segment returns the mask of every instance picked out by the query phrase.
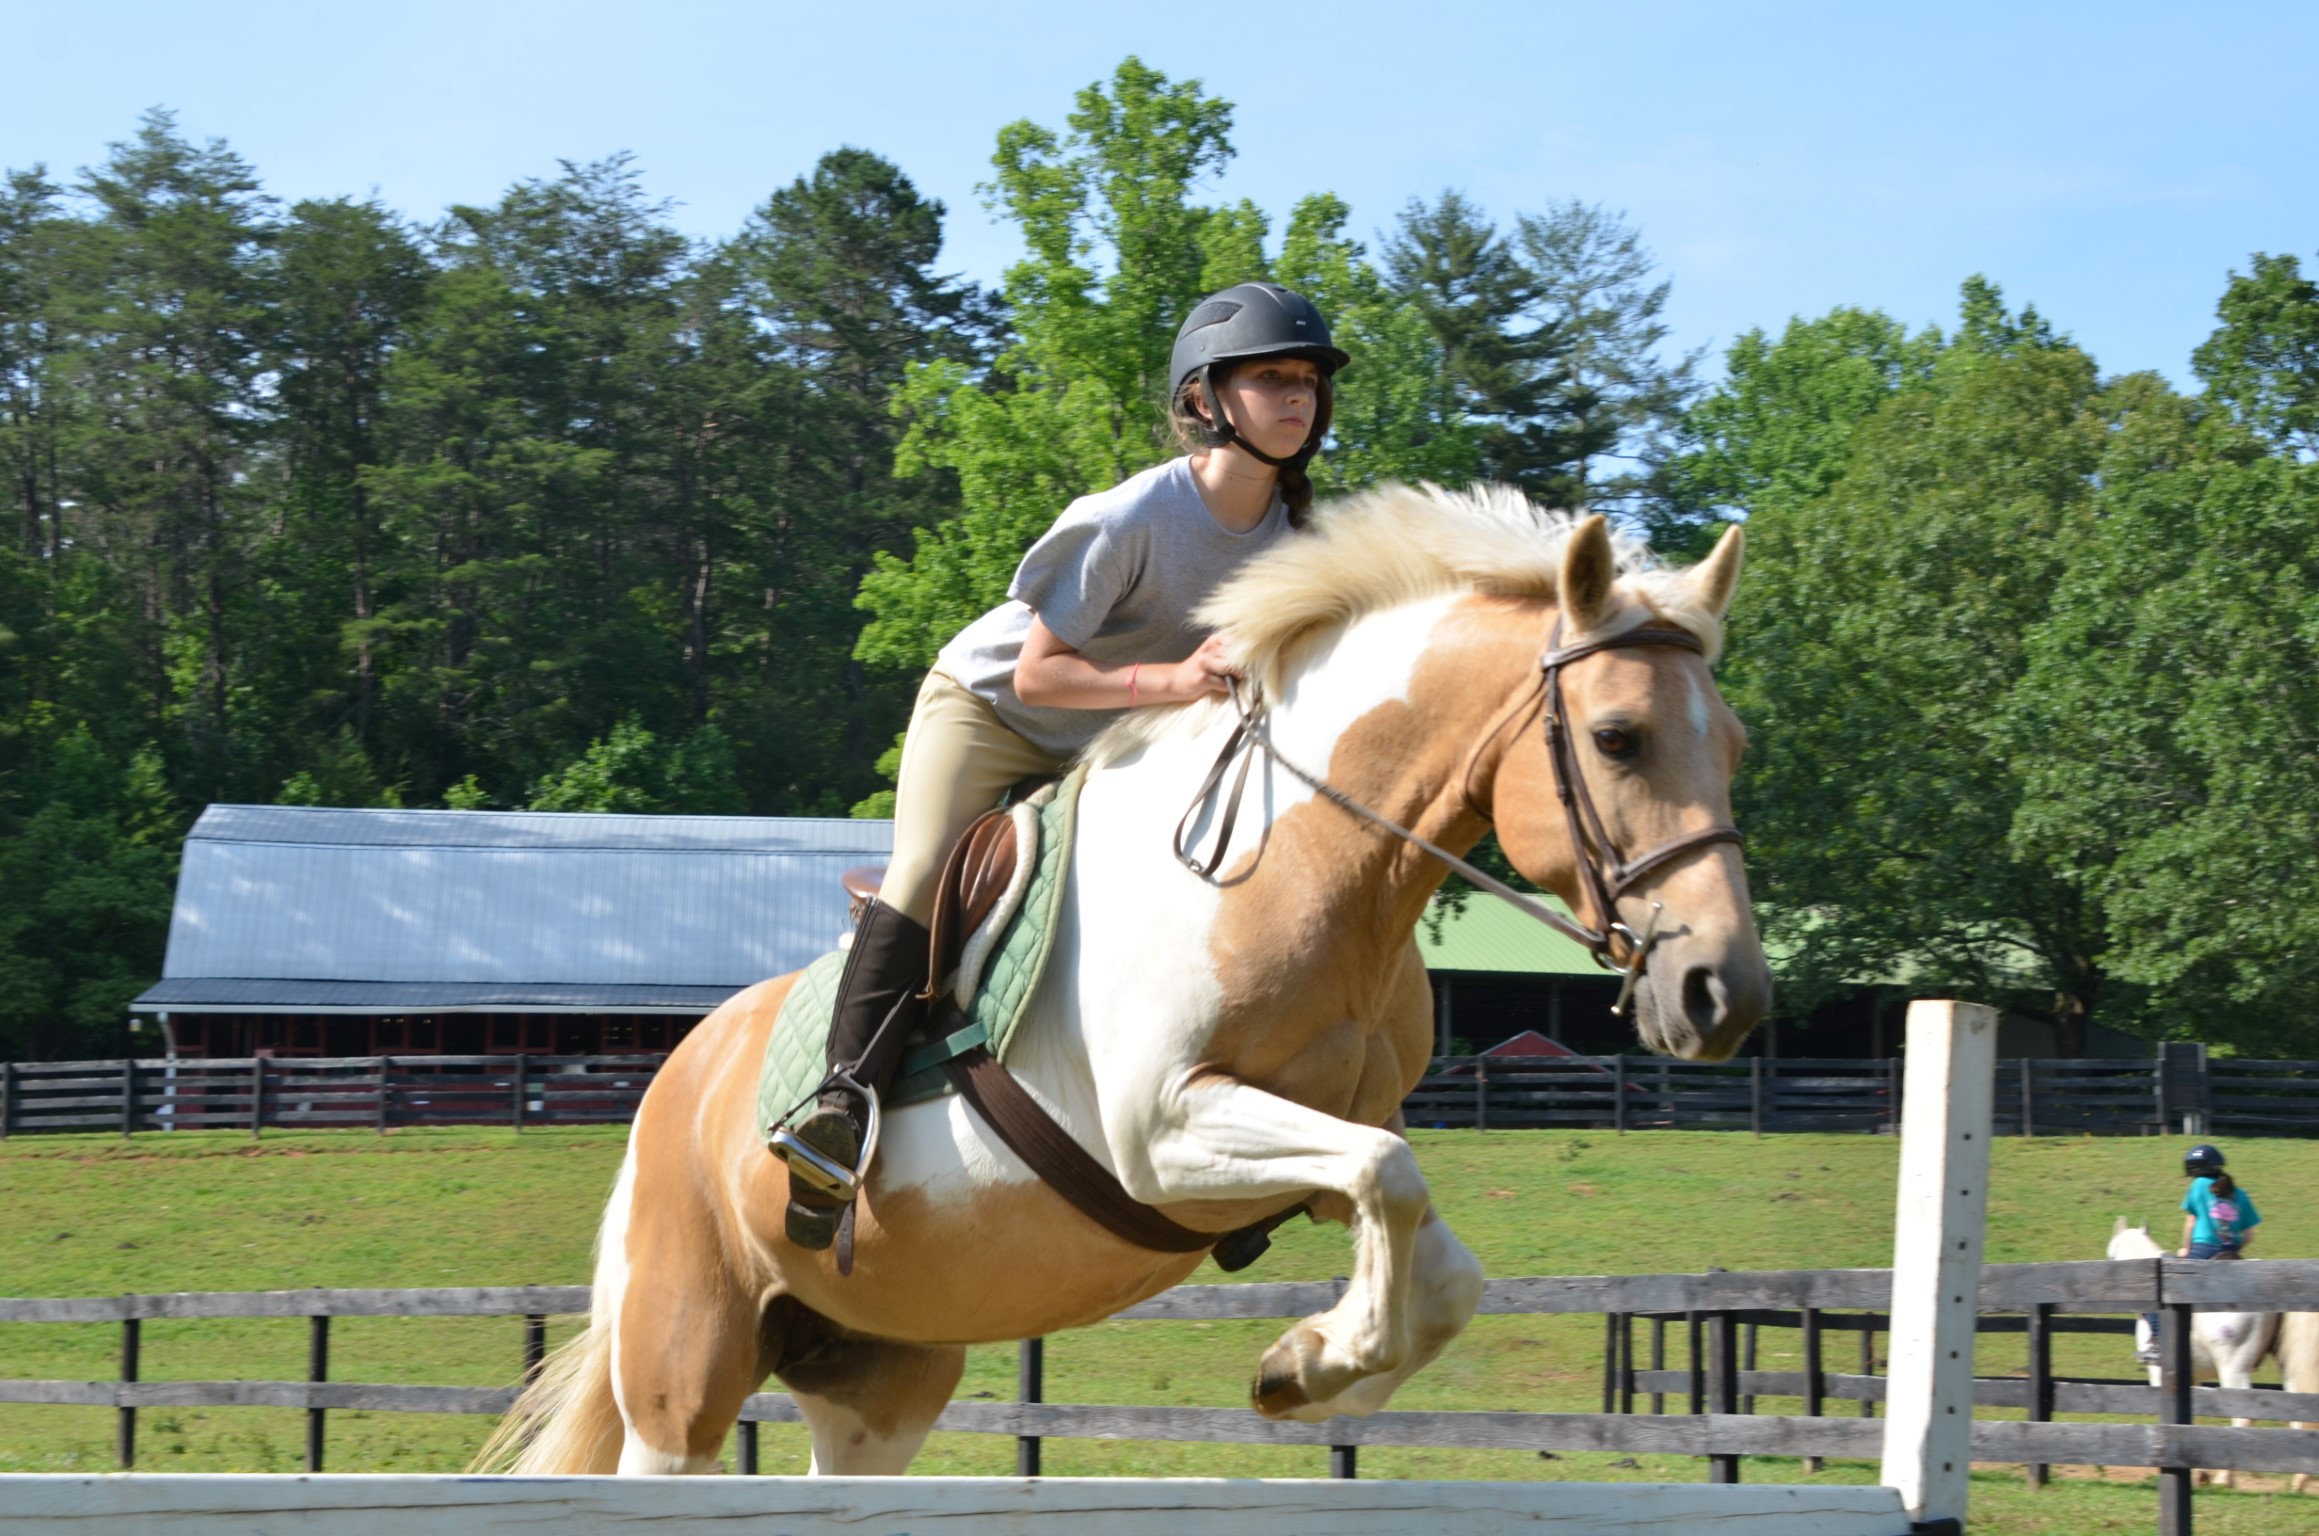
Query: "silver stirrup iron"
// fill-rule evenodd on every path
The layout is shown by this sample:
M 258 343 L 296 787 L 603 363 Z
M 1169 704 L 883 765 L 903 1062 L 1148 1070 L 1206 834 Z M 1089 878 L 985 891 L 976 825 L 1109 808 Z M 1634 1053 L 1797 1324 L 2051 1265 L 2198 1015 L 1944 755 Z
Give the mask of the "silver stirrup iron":
M 830 1088 L 842 1088 L 860 1097 L 867 1106 L 866 1126 L 857 1165 L 850 1169 L 796 1136 L 787 1123 L 797 1113 L 796 1109 L 768 1134 L 767 1151 L 782 1159 L 793 1175 L 818 1193 L 841 1203 L 853 1201 L 864 1184 L 879 1143 L 882 1124 L 881 1102 L 875 1090 L 860 1082 L 848 1068 L 835 1069 L 798 1109 L 814 1103 L 822 1092 Z

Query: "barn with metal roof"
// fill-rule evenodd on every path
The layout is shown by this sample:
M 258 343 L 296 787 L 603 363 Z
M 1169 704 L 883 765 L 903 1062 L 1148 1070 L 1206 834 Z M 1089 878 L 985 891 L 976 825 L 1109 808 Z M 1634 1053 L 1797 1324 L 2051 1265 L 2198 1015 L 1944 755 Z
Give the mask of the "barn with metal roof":
M 731 994 L 831 950 L 850 923 L 840 877 L 847 868 L 886 861 L 892 823 L 872 820 L 217 806 L 205 811 L 186 841 L 162 980 L 132 1003 L 132 1012 L 165 1016 L 185 1054 L 224 1056 L 662 1050 Z

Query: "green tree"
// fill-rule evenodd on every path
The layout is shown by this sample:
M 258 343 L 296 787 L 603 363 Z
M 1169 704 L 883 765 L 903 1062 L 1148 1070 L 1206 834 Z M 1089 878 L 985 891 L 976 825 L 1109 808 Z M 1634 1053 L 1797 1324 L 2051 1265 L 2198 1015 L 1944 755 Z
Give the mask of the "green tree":
M 2212 400 L 2228 410 L 2242 426 L 2276 447 L 2309 459 L 2319 456 L 2319 286 L 2303 276 L 2296 257 L 2256 254 L 2249 275 L 2233 274 L 2217 310 L 2223 325 L 2194 353 L 2194 365 Z
M 2025 790 L 2008 748 L 2032 637 L 2083 527 L 2105 429 L 2092 360 L 2052 335 L 2032 313 L 2008 316 L 1991 285 L 1968 283 L 1960 335 L 1917 373 L 1894 328 L 1870 316 L 1790 330 L 1804 358 L 1753 342 L 1735 352 L 1732 382 L 1703 405 L 1727 424 L 1715 451 L 1759 488 L 1749 507 L 1750 574 L 1734 611 L 1727 691 L 1757 737 L 1737 797 L 1771 943 L 1787 955 L 1781 982 L 1801 1004 L 1867 977 L 1905 971 L 1913 982 L 2020 1006 L 2043 1000 L 2066 1048 L 2079 1051 L 2109 984 L 2103 913 L 2067 866 L 2015 846 L 2012 830 Z M 1730 429 L 1739 402 L 1771 403 L 1763 382 L 1825 407 L 1790 438 L 1801 462 L 1791 465 Z M 1835 377 L 1806 381 L 1816 357 Z
M 1653 281 L 1657 264 L 1623 214 L 1572 199 L 1516 220 L 1515 247 L 1536 291 L 1535 307 L 1553 334 L 1566 339 L 1572 413 L 1571 438 L 1578 455 L 1570 467 L 1574 503 L 1623 512 L 1634 508 L 1673 453 L 1674 429 L 1698 388 L 1694 373 L 1702 351 L 1669 358 L 1662 353 L 1670 329 L 1662 317 L 1672 286 L 1668 280 Z
M 624 720 L 570 763 L 543 778 L 533 787 L 530 805 L 532 810 L 643 813 L 736 814 L 744 808 L 731 744 L 713 724 L 677 741 L 665 741 L 634 720 Z
M 1415 306 L 1433 332 L 1475 437 L 1481 475 L 1517 486 L 1549 504 L 1574 505 L 1583 491 L 1580 466 L 1615 442 L 1617 431 L 1600 413 L 1600 401 L 1577 379 L 1570 362 L 1577 337 L 1555 317 L 1540 313 L 1541 283 L 1485 212 L 1453 190 L 1430 204 L 1415 198 L 1404 208 L 1383 250 L 1383 270 L 1394 291 Z

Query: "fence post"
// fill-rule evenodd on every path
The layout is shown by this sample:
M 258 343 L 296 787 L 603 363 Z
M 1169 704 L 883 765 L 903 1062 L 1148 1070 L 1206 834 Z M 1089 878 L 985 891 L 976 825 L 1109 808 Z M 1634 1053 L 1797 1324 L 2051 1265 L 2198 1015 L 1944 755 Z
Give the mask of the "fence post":
M 391 1057 L 381 1056 L 376 1059 L 377 1095 L 375 1109 L 375 1128 L 378 1134 L 384 1135 L 389 1127 L 391 1092 L 390 1076 Z
M 1765 1094 L 1765 1058 L 1757 1056 L 1749 1059 L 1751 1068 L 1750 1097 L 1751 1129 L 1754 1136 L 1760 1140 L 1764 1132 Z
M 253 1055 L 249 1130 L 253 1141 L 260 1138 L 264 1099 L 264 1075 L 265 1057 Z
M 124 1386 L 138 1382 L 141 1333 L 141 1320 L 132 1316 L 123 1320 L 121 1346 L 120 1379 Z M 117 1459 L 120 1470 L 127 1471 L 134 1467 L 136 1431 L 136 1407 L 124 1403 L 117 1409 Z
M 1018 1359 L 1018 1400 L 1026 1405 L 1043 1402 L 1043 1338 L 1032 1338 L 1021 1341 Z M 1034 1435 L 1017 1435 L 1017 1476 L 1035 1477 L 1040 1475 L 1041 1439 Z
M 1627 1070 L 1626 1059 L 1623 1053 L 1613 1058 L 1614 1096 L 1614 1132 L 1623 1135 L 1626 1129 L 1627 1111 Z
M 1712 1356 L 1710 1414 L 1729 1416 L 1737 1413 L 1737 1376 L 1736 1323 L 1730 1311 L 1718 1311 L 1713 1315 L 1710 1332 Z M 1709 1482 L 1717 1484 L 1735 1484 L 1740 1481 L 1740 1458 L 1737 1454 L 1713 1453 L 1709 1457 Z
M 1622 1314 L 1614 1312 L 1605 1314 L 1605 1360 L 1602 1387 L 1602 1413 L 1609 1414 L 1617 1412 L 1617 1396 L 1620 1360 L 1620 1323 Z
M 527 1071 L 527 1056 L 519 1052 L 514 1058 L 513 1089 L 511 1115 L 513 1129 L 520 1135 L 524 1125 L 525 1101 L 525 1086 Z
M 2031 1391 L 2029 1421 L 2037 1423 L 2051 1422 L 2055 1397 L 2052 1369 L 2052 1319 L 2055 1309 L 2053 1303 L 2033 1303 L 2027 1321 Z M 2047 1463 L 2035 1462 L 2027 1466 L 2027 1485 L 2034 1489 L 2045 1487 L 2048 1471 Z
M 121 1063 L 122 1077 L 120 1120 L 120 1134 L 126 1140 L 132 1135 L 135 1103 L 135 1063 L 133 1058 L 124 1058 Z
M 1901 1123 L 1903 1088 L 1900 1057 L 1887 1057 L 1886 1062 L 1887 1094 L 1886 1099 L 1886 1126 L 1889 1131 L 1897 1133 Z
M 1876 1331 L 1872 1325 L 1873 1314 L 1864 1316 L 1864 1326 L 1859 1335 L 1859 1373 L 1865 1378 L 1875 1375 L 1875 1341 Z M 1859 1402 L 1859 1416 L 1865 1418 L 1875 1417 L 1875 1400 L 1864 1393 Z
M 1650 1369 L 1655 1372 L 1664 1371 L 1666 1362 L 1665 1345 L 1667 1319 L 1662 1315 L 1654 1315 L 1651 1319 Z M 1665 1393 L 1662 1386 L 1651 1392 L 1651 1414 L 1662 1415 L 1665 1411 Z
M 1743 1324 L 1740 1362 L 1739 1367 L 1742 1373 L 1752 1373 L 1757 1370 L 1759 1358 L 1759 1325 L 1753 1322 Z M 1745 1415 L 1753 1415 L 1756 1411 L 1756 1395 L 1751 1391 L 1741 1391 L 1739 1412 Z
M 2192 1424 L 2193 1355 L 2193 1308 L 2187 1304 L 2167 1303 L 2161 1310 L 2160 1349 L 2162 1368 L 2158 1420 L 2163 1426 Z M 2196 1474 L 2190 1465 L 2180 1464 L 2159 1467 L 2159 1536 L 2192 1536 L 2191 1498 Z M 2159 1265 L 2160 1273 L 2163 1287 L 2163 1264 Z
M 2035 1137 L 2034 1062 L 2033 1058 L 2023 1057 L 2017 1063 L 2020 1073 L 2020 1106 L 2021 1136 L 2026 1139 Z
M 1479 1131 L 1486 1131 L 1488 1122 L 1488 1062 L 1486 1057 L 1476 1057 L 1476 1117 L 1475 1128 Z
M 1978 1289 L 1984 1241 L 1997 1011 L 1969 1002 L 1918 1000 L 1908 1012 L 1908 1072 L 1896 1206 L 1886 1424 L 1881 1482 L 1898 1490 L 1911 1521 L 1955 1521 L 1962 1530 L 1968 1503 Z
M 1802 1311 L 1802 1345 L 1804 1357 L 1804 1416 L 1815 1418 L 1822 1416 L 1825 1385 L 1822 1332 L 1819 1308 L 1807 1306 Z M 1805 1475 L 1816 1475 L 1821 1469 L 1821 1457 L 1807 1456 L 1802 1459 Z
M 1329 1476 L 1333 1479 L 1357 1479 L 1357 1445 L 1342 1444 L 1330 1446 Z
M 1633 1313 L 1620 1313 L 1618 1320 L 1618 1357 L 1619 1363 L 1617 1400 L 1614 1411 L 1622 1415 L 1631 1415 L 1634 1411 L 1635 1383 L 1635 1321 Z
M 738 1475 L 755 1476 L 759 1473 L 758 1425 L 755 1420 L 744 1417 L 737 1423 L 738 1451 Z
M 14 1094 L 14 1067 L 12 1062 L 0 1061 L 0 1140 L 7 1139 L 13 1128 Z
M 322 1383 L 328 1380 L 330 1318 L 326 1313 L 310 1316 L 309 1383 Z M 310 1403 L 307 1413 L 306 1440 L 306 1472 L 321 1473 L 324 1464 L 325 1410 Z

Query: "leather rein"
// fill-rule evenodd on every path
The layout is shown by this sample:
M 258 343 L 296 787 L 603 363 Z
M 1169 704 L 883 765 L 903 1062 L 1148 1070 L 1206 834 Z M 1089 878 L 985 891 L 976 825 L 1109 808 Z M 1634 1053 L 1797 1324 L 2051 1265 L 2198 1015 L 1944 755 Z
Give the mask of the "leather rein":
M 1268 706 L 1253 687 L 1244 695 L 1237 678 L 1229 683 L 1238 723 L 1177 826 L 1173 846 L 1177 859 L 1203 880 L 1213 880 L 1228 851 L 1252 762 L 1260 754 L 1331 803 L 1425 852 L 1475 885 L 1586 948 L 1597 964 L 1622 976 L 1622 987 L 1611 1013 L 1622 1016 L 1657 937 L 1662 904 L 1655 902 L 1640 934 L 1617 917 L 1616 901 L 1638 882 L 1702 848 L 1725 843 L 1744 845 L 1737 827 L 1719 825 L 1681 836 L 1630 859 L 1621 859 L 1576 762 L 1561 674 L 1570 663 L 1607 650 L 1668 646 L 1704 655 L 1704 644 L 1681 629 L 1642 627 L 1563 648 L 1559 616 L 1541 659 L 1537 681 L 1489 734 L 1539 700 L 1548 760 L 1585 893 L 1600 926 L 1590 926 L 1562 914 L 1365 805 L 1280 754 L 1268 735 Z M 1212 855 L 1203 861 L 1188 848 L 1193 820 L 1214 797 L 1237 760 L 1238 766 L 1219 821 Z

